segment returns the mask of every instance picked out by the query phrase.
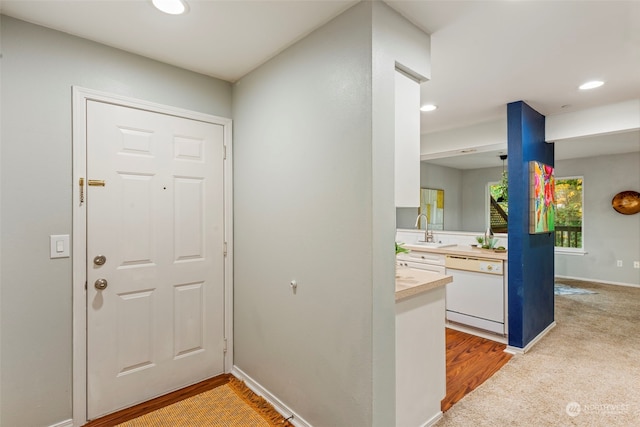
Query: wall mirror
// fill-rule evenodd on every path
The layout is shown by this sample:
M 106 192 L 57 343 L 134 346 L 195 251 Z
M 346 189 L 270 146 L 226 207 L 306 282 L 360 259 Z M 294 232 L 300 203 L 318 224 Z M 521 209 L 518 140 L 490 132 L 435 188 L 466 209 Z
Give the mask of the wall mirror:
M 427 220 L 429 230 L 444 230 L 444 190 L 440 189 L 421 188 L 420 193 L 420 201 L 419 214 L 425 214 Z M 422 216 L 418 224 L 418 228 L 424 228 Z

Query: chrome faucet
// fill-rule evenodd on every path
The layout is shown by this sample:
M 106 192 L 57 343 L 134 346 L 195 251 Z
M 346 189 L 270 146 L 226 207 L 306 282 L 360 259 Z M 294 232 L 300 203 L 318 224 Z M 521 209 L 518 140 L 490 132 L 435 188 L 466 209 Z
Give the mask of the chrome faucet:
M 428 222 L 427 217 L 424 213 L 420 213 L 416 219 L 415 225 L 416 229 L 418 229 L 419 223 L 421 217 L 424 217 L 425 223 L 425 233 L 424 242 L 426 242 L 430 243 L 434 241 L 433 238 L 432 232 L 429 230 L 429 226 Z

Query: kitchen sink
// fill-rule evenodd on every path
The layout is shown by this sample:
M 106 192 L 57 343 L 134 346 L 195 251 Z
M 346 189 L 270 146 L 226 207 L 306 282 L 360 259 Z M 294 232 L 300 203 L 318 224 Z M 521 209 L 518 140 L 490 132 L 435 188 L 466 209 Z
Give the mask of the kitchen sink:
M 449 244 L 433 242 L 422 242 L 418 241 L 411 244 L 412 245 L 431 248 L 443 248 L 456 246 L 456 244 Z

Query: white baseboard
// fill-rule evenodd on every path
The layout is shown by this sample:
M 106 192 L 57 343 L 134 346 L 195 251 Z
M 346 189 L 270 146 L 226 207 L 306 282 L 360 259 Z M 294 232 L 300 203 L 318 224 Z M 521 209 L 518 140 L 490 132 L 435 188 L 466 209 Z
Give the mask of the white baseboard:
M 523 354 L 527 352 L 541 339 L 552 329 L 556 326 L 556 322 L 554 321 L 541 332 L 523 348 L 509 346 L 508 345 L 504 351 L 511 354 Z
M 72 419 L 68 419 L 57 423 L 50 426 L 48 427 L 73 427 L 73 421 Z
M 447 321 L 444 327 L 473 335 L 493 341 L 503 344 L 508 344 L 508 336 L 502 336 L 489 332 L 484 331 L 480 329 L 469 327 L 465 325 L 453 322 Z
M 245 383 L 253 392 L 267 400 L 275 409 L 279 413 L 296 427 L 313 427 L 298 414 L 293 411 L 275 396 L 236 366 L 234 365 L 230 373 L 237 378 L 245 382 Z
M 441 411 L 439 411 L 439 412 L 421 426 L 419 427 L 431 427 L 435 425 L 443 416 L 443 412 Z
M 631 287 L 640 288 L 640 284 L 635 284 L 620 282 L 609 281 L 605 281 L 600 279 L 586 278 L 582 277 L 566 276 L 556 275 L 555 278 L 558 279 L 567 279 L 587 281 L 602 284 Z

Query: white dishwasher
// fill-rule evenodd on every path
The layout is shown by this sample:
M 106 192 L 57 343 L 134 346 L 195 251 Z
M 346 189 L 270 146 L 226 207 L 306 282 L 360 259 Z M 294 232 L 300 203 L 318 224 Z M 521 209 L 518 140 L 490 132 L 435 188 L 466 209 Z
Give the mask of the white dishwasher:
M 505 335 L 505 298 L 503 274 L 503 262 L 499 260 L 476 257 L 447 255 L 445 260 L 446 274 L 453 276 L 453 282 L 446 285 L 446 320 L 486 330 L 501 335 Z

